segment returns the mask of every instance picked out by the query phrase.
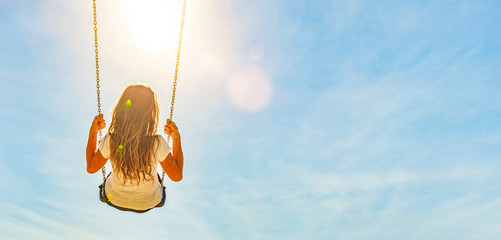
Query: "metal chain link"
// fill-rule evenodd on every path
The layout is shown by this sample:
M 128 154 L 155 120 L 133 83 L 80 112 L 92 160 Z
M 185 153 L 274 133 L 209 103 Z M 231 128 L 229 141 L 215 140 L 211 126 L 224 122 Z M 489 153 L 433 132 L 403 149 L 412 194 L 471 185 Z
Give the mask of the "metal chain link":
M 93 16 L 94 22 L 93 20 L 94 26 L 94 44 L 95 48 L 96 76 L 97 99 L 98 114 L 100 115 L 101 113 L 100 91 L 99 67 L 98 49 L 98 45 L 97 24 L 97 19 L 96 4 L 96 0 L 93 0 Z M 105 182 L 106 178 L 106 170 L 104 166 L 103 166 L 101 170 L 103 175 L 103 183 Z M 102 137 L 102 133 L 100 129 L 99 132 L 99 141 Z
M 180 58 L 181 49 L 182 41 L 184 27 L 186 8 L 186 0 L 183 0 L 183 5 L 182 16 L 181 21 L 179 38 L 178 45 L 178 49 L 177 54 L 175 71 L 174 78 L 172 94 L 172 97 L 170 111 L 170 116 L 169 118 L 172 122 L 174 107 L 175 97 L 177 82 L 178 77 L 178 73 Z M 162 188 L 164 184 L 165 171 L 163 171 L 161 180 L 162 184 Z M 170 136 L 168 136 L 167 138 L 167 142 L 169 145 L 170 141 Z

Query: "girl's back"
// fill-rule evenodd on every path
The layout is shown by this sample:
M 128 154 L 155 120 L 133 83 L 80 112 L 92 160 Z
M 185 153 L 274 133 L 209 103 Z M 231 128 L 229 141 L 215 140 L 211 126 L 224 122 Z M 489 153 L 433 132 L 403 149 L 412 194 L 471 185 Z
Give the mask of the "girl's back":
M 131 85 L 125 89 L 113 111 L 111 124 L 108 132 L 100 142 L 96 153 L 96 146 L 97 132 L 105 127 L 105 122 L 102 115 L 96 116 L 92 125 L 87 146 L 87 172 L 95 173 L 110 159 L 113 170 L 105 182 L 105 191 L 109 204 L 120 209 L 133 211 L 138 210 L 142 211 L 151 209 L 166 198 L 157 171 L 157 164 L 160 163 L 163 169 L 174 182 L 182 180 L 183 158 L 179 132 L 176 124 L 168 119 L 163 131 L 173 138 L 173 152 L 162 136 L 157 134 L 159 111 L 156 94 L 148 87 L 143 85 Z

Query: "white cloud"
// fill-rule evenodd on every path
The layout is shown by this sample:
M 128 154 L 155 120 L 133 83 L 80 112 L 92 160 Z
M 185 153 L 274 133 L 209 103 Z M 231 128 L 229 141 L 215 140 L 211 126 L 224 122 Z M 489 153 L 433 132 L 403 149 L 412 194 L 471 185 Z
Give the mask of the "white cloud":
M 88 231 L 74 225 L 69 222 L 65 222 L 63 215 L 63 219 L 52 219 L 51 217 L 42 215 L 34 211 L 29 210 L 25 208 L 21 208 L 15 205 L 4 203 L 0 203 L 0 207 L 4 209 L 2 219 L 1 217 L 2 235 L 5 237 L 15 239 L 65 239 L 69 238 L 78 239 L 105 239 L 106 237 L 92 231 Z

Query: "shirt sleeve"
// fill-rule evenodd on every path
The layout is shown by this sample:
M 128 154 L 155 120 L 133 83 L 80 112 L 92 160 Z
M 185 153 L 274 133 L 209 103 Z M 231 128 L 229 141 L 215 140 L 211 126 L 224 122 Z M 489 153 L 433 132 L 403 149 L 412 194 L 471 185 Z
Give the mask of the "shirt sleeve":
M 164 137 L 162 135 L 158 135 L 159 137 L 158 145 L 159 143 L 156 154 L 156 159 L 160 162 L 164 161 L 166 157 L 167 157 L 171 150 L 171 149 Z
M 107 134 L 99 141 L 98 148 L 100 151 L 102 155 L 105 159 L 109 159 L 110 157 L 110 136 Z

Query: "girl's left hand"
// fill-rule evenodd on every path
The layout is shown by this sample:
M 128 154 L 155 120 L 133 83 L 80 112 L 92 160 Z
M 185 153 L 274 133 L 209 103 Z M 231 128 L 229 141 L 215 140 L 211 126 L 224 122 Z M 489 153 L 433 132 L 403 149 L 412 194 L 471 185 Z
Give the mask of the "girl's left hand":
M 90 131 L 96 133 L 100 130 L 105 128 L 106 127 L 106 123 L 103 117 L 103 114 L 100 114 L 95 117 L 92 123 L 92 125 Z
M 174 139 L 179 139 L 180 137 L 180 136 L 177 125 L 172 121 L 169 119 L 167 119 L 167 122 L 165 126 L 164 127 L 164 133 L 169 135 Z

